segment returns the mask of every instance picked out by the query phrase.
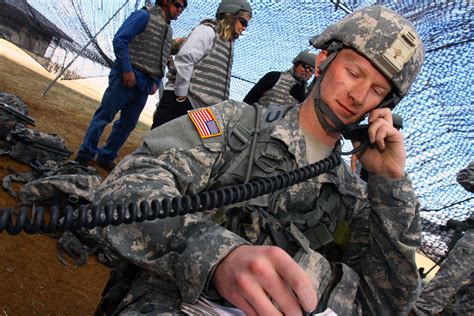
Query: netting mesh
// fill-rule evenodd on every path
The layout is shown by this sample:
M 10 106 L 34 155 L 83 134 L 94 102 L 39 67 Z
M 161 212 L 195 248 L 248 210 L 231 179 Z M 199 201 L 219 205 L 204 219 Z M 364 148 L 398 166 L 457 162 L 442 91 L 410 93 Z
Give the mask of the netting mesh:
M 422 207 L 423 238 L 423 250 L 432 258 L 436 260 L 444 253 L 452 232 L 440 230 L 440 226 L 450 218 L 464 220 L 473 209 L 472 193 L 465 191 L 455 180 L 456 173 L 474 159 L 473 150 L 474 110 L 472 100 L 473 75 L 472 68 L 472 33 L 473 25 L 471 1 L 392 0 L 375 2 L 388 6 L 411 20 L 416 26 L 425 44 L 426 50 L 426 61 L 422 72 L 410 93 L 394 111 L 404 117 L 404 130 L 408 152 L 407 170 L 412 179 Z M 287 69 L 298 52 L 308 47 L 309 38 L 320 32 L 328 25 L 343 17 L 349 11 L 374 3 L 374 1 L 339 1 L 339 8 L 331 1 L 295 0 L 250 0 L 253 10 L 253 17 L 246 33 L 236 44 L 231 93 L 233 99 L 241 100 L 259 78 L 269 71 Z M 44 54 L 39 49 L 35 53 L 44 56 L 45 60 L 61 66 L 67 65 L 77 54 L 85 44 L 92 40 L 96 33 L 103 29 L 84 53 L 84 58 L 77 59 L 71 67 L 70 76 L 96 76 L 108 74 L 107 59 L 113 59 L 112 39 L 114 34 L 124 20 L 131 12 L 144 5 L 146 1 L 132 0 L 21 0 L 0 0 L 4 14 L 0 13 L 1 25 L 10 24 L 7 12 L 15 10 L 27 16 L 30 22 L 30 28 L 39 33 L 52 35 Z M 189 6 L 179 19 L 172 23 L 175 37 L 186 36 L 202 19 L 214 16 L 219 0 L 188 0 Z M 1 35 L 19 45 L 22 41 L 16 39 L 3 28 Z

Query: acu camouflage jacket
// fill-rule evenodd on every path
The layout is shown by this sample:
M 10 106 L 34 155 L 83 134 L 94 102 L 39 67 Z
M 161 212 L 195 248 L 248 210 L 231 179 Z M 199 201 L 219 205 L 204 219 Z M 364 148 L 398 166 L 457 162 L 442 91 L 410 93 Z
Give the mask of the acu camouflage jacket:
M 307 213 L 315 210 L 325 210 L 326 201 L 319 199 L 322 187 L 329 185 L 335 188 L 334 194 L 339 195 L 345 203 L 340 203 L 340 210 L 329 210 L 344 216 L 348 222 L 352 233 L 351 241 L 343 259 L 344 263 L 356 271 L 360 279 L 355 300 L 343 303 L 360 313 L 377 315 L 406 314 L 414 304 L 421 285 L 415 261 L 415 253 L 421 242 L 420 222 L 417 204 L 410 180 L 406 176 L 397 181 L 371 174 L 367 186 L 352 174 L 345 163 L 328 173 L 289 188 L 277 199 L 277 209 L 289 212 Z M 207 219 L 211 213 L 204 213 L 107 228 L 103 231 L 104 238 L 121 256 L 142 268 L 142 272 L 136 281 L 123 305 L 130 305 L 123 310 L 140 310 L 144 305 L 138 301 L 146 298 L 164 306 L 167 312 L 177 313 L 180 301 L 193 302 L 208 288 L 210 278 L 216 266 L 232 249 L 250 242 Z M 229 127 L 237 123 L 249 110 L 249 105 L 239 102 L 226 101 L 211 108 L 223 131 L 224 135 L 201 140 L 189 118 L 184 116 L 152 131 L 146 136 L 144 146 L 122 160 L 96 192 L 96 203 L 112 201 L 121 202 L 160 199 L 200 192 L 206 189 L 225 163 L 227 146 L 225 136 Z M 292 155 L 297 168 L 307 164 L 304 136 L 298 125 L 299 107 L 294 107 L 276 124 L 271 135 L 285 144 Z M 153 297 L 146 294 L 153 289 Z M 158 298 L 158 292 L 167 294 Z

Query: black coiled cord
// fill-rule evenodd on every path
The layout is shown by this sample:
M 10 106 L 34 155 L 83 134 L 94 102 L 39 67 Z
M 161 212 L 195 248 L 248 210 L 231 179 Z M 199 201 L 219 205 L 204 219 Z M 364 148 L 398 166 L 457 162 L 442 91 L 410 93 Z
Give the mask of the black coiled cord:
M 288 172 L 269 177 L 255 179 L 245 184 L 227 186 L 214 190 L 162 200 L 143 201 L 139 203 L 130 203 L 126 206 L 119 204 L 114 207 L 110 204 L 101 207 L 88 205 L 83 205 L 78 208 L 78 216 L 73 216 L 74 208 L 68 204 L 62 212 L 57 206 L 50 207 L 50 218 L 48 223 L 45 218 L 45 210 L 40 207 L 36 208 L 31 220 L 28 208 L 24 207 L 20 208 L 19 212 L 14 222 L 11 209 L 2 209 L 0 215 L 0 234 L 3 230 L 12 235 L 18 235 L 22 230 L 29 234 L 33 234 L 38 232 L 49 233 L 56 231 L 76 230 L 83 227 L 89 229 L 96 227 L 105 227 L 109 225 L 117 226 L 123 223 L 128 224 L 135 222 L 151 221 L 155 219 L 195 213 L 233 204 L 244 201 L 276 191 L 310 179 L 332 169 L 341 163 L 341 156 L 334 151 L 329 157 L 318 162 Z

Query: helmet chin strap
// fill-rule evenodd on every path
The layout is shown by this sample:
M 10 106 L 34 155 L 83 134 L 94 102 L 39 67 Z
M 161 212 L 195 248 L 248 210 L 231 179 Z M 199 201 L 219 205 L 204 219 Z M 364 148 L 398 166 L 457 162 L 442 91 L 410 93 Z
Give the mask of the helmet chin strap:
M 334 51 L 329 55 L 319 67 L 320 73 L 316 80 L 315 84 L 316 88 L 315 92 L 314 103 L 315 111 L 317 115 L 318 119 L 323 127 L 327 132 L 341 132 L 345 125 L 334 113 L 326 103 L 321 100 L 320 89 L 321 91 L 321 83 L 324 77 L 329 64 L 333 61 L 336 56 L 338 51 Z

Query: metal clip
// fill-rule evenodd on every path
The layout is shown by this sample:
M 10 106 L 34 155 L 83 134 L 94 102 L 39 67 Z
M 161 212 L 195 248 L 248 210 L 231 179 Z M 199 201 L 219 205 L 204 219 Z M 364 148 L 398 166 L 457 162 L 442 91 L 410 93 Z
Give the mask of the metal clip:
M 290 223 L 289 228 L 289 232 L 290 234 L 303 249 L 306 253 L 310 253 L 310 243 L 309 241 L 303 233 L 292 223 Z

